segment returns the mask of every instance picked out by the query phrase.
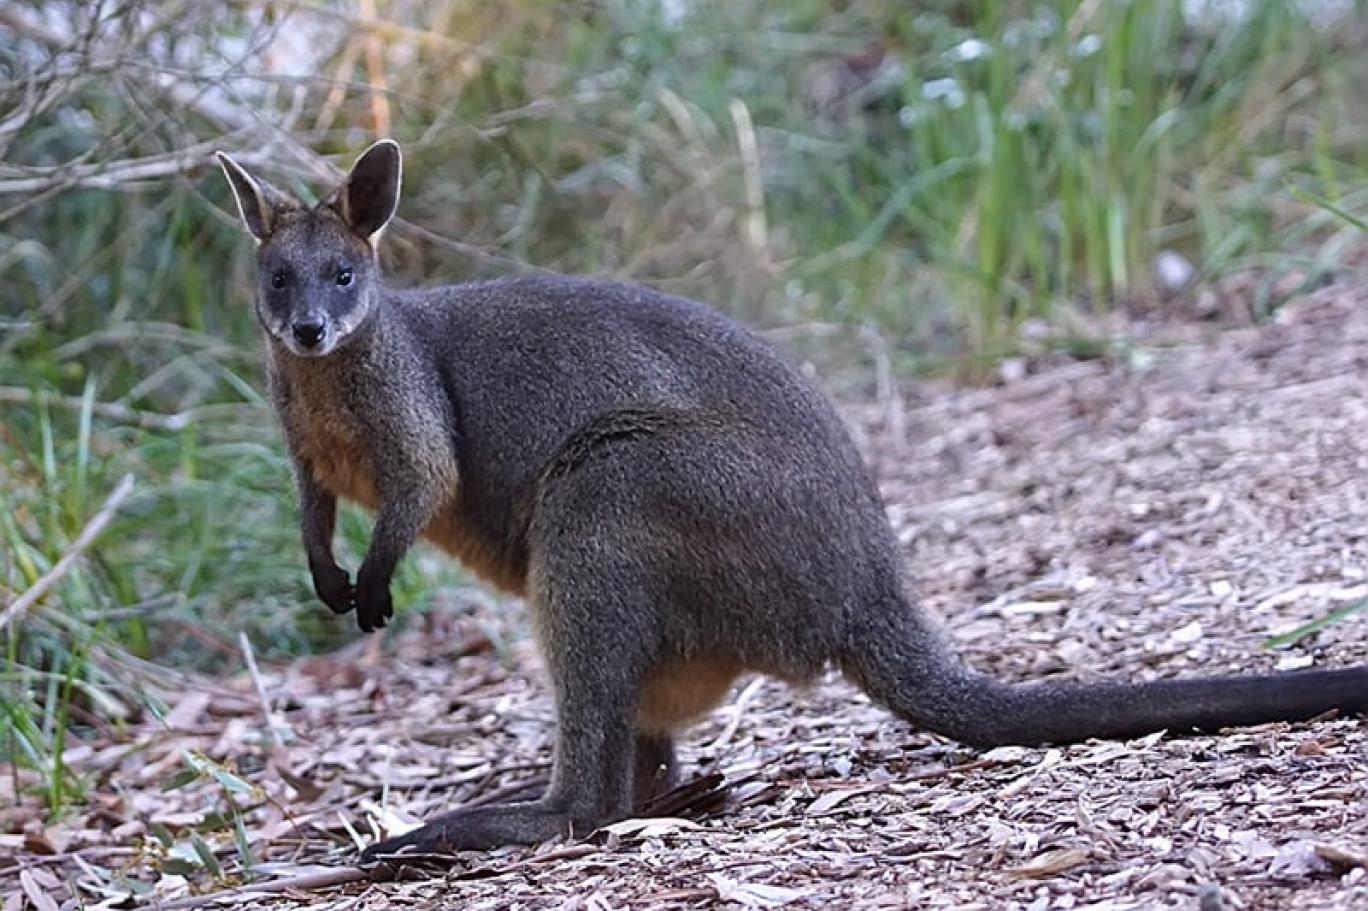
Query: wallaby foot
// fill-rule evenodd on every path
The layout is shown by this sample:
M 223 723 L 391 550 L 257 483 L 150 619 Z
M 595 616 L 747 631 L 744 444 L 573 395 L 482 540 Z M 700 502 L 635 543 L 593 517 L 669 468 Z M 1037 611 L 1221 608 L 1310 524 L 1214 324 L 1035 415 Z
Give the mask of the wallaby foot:
M 445 814 L 406 834 L 383 840 L 363 851 L 359 859 L 362 864 L 382 862 L 389 856 L 408 854 L 446 854 L 466 850 L 481 850 L 508 844 L 535 844 L 559 837 L 573 838 L 587 834 L 600 825 L 615 821 L 613 817 L 575 816 L 548 798 L 535 802 L 464 809 Z M 668 735 L 637 734 L 634 746 L 633 812 L 642 812 L 654 800 L 675 788 L 680 780 L 672 737 Z
M 556 838 L 572 838 L 586 835 L 606 820 L 572 814 L 556 802 L 545 799 L 528 803 L 467 808 L 445 814 L 408 833 L 383 840 L 365 849 L 359 857 L 360 864 L 378 863 L 407 854 L 447 854 L 468 850 L 484 850 L 509 844 L 536 844 Z
M 652 801 L 676 787 L 679 781 L 679 771 L 677 766 L 672 738 L 666 734 L 652 735 L 638 734 L 635 743 L 635 764 L 632 799 L 633 811 L 639 813 L 647 808 Z

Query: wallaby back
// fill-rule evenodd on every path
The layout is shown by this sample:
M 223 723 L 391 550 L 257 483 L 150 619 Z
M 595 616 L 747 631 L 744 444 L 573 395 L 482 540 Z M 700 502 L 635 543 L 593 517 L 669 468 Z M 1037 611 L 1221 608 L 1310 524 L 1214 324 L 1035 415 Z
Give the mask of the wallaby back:
M 398 200 L 397 147 L 380 143 L 364 155 L 335 195 L 308 211 L 225 163 L 262 262 L 257 307 L 267 334 L 272 392 L 295 463 L 307 555 L 320 597 L 336 611 L 356 610 L 363 630 L 382 626 L 391 612 L 388 585 L 394 566 L 416 537 L 424 535 L 496 585 L 527 596 L 555 695 L 560 723 L 552 786 L 540 802 L 464 810 L 369 850 L 372 859 L 404 846 L 462 848 L 544 839 L 622 816 L 670 781 L 670 733 L 715 705 L 737 674 L 750 669 L 801 682 L 833 663 L 900 716 L 971 744 L 1035 743 L 1311 717 L 1327 710 L 1368 711 L 1368 669 L 1137 683 L 1004 685 L 956 662 L 905 586 L 898 549 L 872 481 L 837 414 L 811 383 L 759 338 L 702 304 L 629 285 L 558 277 L 531 277 L 410 291 L 387 290 L 378 279 L 373 242 Z M 373 541 L 354 585 L 332 557 L 330 541 L 336 496 L 356 500 L 378 511 Z

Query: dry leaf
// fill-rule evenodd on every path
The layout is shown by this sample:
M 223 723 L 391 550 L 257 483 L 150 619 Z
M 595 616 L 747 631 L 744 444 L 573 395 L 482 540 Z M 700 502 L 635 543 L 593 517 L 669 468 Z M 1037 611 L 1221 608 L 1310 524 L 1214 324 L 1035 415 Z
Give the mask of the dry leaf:
M 38 879 L 33 870 L 22 870 L 19 877 L 22 890 L 38 911 L 58 911 L 59 905 L 51 895 L 49 888 L 39 884 Z
M 748 908 L 775 908 L 803 898 L 809 894 L 808 890 L 796 889 L 756 883 L 744 883 L 714 872 L 707 874 L 707 878 L 718 892 L 718 898 L 725 902 L 734 902 Z
M 702 828 L 699 824 L 683 818 L 664 817 L 654 818 L 632 818 L 602 827 L 603 830 L 619 837 L 636 836 L 643 838 L 650 838 L 686 830 L 694 830 Z
M 1330 844 L 1317 843 L 1314 850 L 1318 856 L 1331 864 L 1342 867 L 1357 867 L 1368 869 L 1368 851 L 1360 850 L 1353 850 Z
M 203 691 L 191 691 L 181 698 L 171 710 L 164 716 L 164 722 L 169 730 L 175 731 L 191 727 L 195 723 L 199 721 L 212 700 L 211 694 Z
M 1007 869 L 1005 872 L 1008 880 L 1035 879 L 1048 878 L 1083 864 L 1089 860 L 1091 854 L 1086 848 L 1063 848 L 1047 851 L 1038 856 L 1027 864 Z
M 23 844 L 24 850 L 34 854 L 50 856 L 63 853 L 71 839 L 70 831 L 59 835 L 49 830 L 48 831 L 25 833 Z
M 870 793 L 878 789 L 866 786 L 831 790 L 824 793 L 814 800 L 807 808 L 806 813 L 810 816 L 816 816 L 828 813 L 850 798 Z
M 1268 868 L 1268 876 L 1277 879 L 1299 879 L 1330 871 L 1330 863 L 1319 852 L 1317 846 L 1309 840 L 1299 839 L 1287 843 L 1278 849 Z

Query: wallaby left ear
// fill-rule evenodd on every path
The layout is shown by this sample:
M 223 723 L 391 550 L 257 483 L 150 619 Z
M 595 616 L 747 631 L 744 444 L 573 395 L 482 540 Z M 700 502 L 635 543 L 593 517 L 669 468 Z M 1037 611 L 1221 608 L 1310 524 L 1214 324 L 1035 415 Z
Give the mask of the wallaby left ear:
M 216 155 L 234 196 L 243 224 L 259 243 L 264 243 L 272 233 L 280 210 L 290 207 L 292 201 L 279 191 L 257 179 L 227 154 L 219 150 Z
M 335 197 L 333 204 L 338 213 L 357 235 L 372 242 L 394 215 L 399 201 L 402 165 L 400 146 L 393 139 L 383 139 L 373 144 L 358 158 Z

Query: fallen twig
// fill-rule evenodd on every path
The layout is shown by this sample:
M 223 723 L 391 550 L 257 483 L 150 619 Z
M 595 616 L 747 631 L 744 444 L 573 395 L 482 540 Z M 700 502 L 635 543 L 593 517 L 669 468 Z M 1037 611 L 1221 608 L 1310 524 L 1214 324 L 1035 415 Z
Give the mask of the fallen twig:
M 1005 764 L 1001 760 L 986 758 L 976 760 L 932 770 L 904 775 L 900 777 L 900 781 L 917 781 L 932 780 L 978 769 L 991 768 Z
M 730 743 L 738 728 L 747 708 L 764 685 L 766 678 L 757 676 L 742 691 L 728 708 L 728 721 L 723 729 L 707 748 L 707 752 L 716 755 L 721 753 Z
M 369 881 L 372 877 L 368 872 L 357 867 L 348 867 L 325 870 L 248 886 L 238 887 L 207 894 L 177 899 L 167 902 L 153 901 L 148 907 L 157 911 L 187 911 L 228 900 L 240 902 L 253 897 L 290 891 L 315 891 L 354 882 Z
M 273 708 L 263 679 L 260 674 L 249 639 L 245 631 L 239 631 L 239 640 L 241 651 L 250 676 L 252 680 L 263 712 L 264 718 L 273 739 L 278 743 L 284 744 L 294 740 L 293 731 L 283 718 Z

